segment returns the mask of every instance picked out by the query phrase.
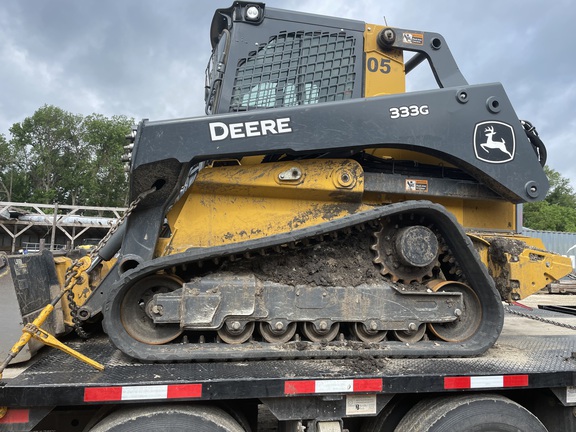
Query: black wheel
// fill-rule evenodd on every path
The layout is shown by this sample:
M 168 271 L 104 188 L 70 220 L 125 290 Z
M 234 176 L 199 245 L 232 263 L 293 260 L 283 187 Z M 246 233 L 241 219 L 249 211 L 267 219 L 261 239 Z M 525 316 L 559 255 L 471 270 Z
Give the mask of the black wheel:
M 93 427 L 89 432 L 146 432 L 150 431 L 175 432 L 187 431 L 202 432 L 247 432 L 231 415 L 219 408 L 200 405 L 196 406 L 177 405 L 173 406 L 140 407 L 118 410 L 106 417 Z
M 125 294 L 121 304 L 120 313 L 120 319 L 123 326 L 127 333 L 133 338 L 139 341 L 147 344 L 156 345 L 166 344 L 181 335 L 183 331 L 179 324 L 154 324 L 153 317 L 152 301 L 155 294 L 166 293 L 176 290 L 182 287 L 182 283 L 179 279 L 165 275 L 153 275 L 136 282 Z
M 428 327 L 431 332 L 440 339 L 449 342 L 459 343 L 468 339 L 476 333 L 482 322 L 482 305 L 477 295 L 472 288 L 465 284 L 460 282 L 450 281 L 442 281 L 431 288 L 436 292 L 454 292 L 462 294 L 464 310 L 459 311 L 458 318 L 454 321 L 446 323 L 429 323 Z
M 484 394 L 426 399 L 419 402 L 409 411 L 396 428 L 394 432 L 451 432 L 455 431 L 464 432 L 546 432 L 548 431 L 533 414 L 520 405 L 500 395 Z
M 394 432 L 396 427 L 409 410 L 416 402 L 412 400 L 410 396 L 398 395 L 386 404 L 377 417 L 370 417 L 365 419 L 360 430 L 363 432 Z

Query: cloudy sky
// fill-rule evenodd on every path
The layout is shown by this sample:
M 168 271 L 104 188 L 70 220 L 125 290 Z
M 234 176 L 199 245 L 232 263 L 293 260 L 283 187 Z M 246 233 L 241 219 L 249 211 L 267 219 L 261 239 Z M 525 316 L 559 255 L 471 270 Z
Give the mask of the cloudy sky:
M 210 55 L 209 26 L 215 8 L 231 6 L 233 0 L 0 0 L 0 133 L 8 137 L 10 125 L 24 119 L 45 104 L 55 105 L 69 112 L 87 115 L 95 112 L 107 115 L 123 114 L 135 118 L 162 119 L 203 115 L 204 71 Z M 441 33 L 446 39 L 464 75 L 470 83 L 502 82 L 520 118 L 529 120 L 535 124 L 549 151 L 548 164 L 576 184 L 576 58 L 573 47 L 576 4 L 573 0 L 434 0 L 389 1 L 379 0 L 269 0 L 267 6 L 356 19 L 382 25 L 385 16 L 389 25 Z M 435 88 L 435 84 L 428 74 L 420 74 L 408 85 L 413 89 Z

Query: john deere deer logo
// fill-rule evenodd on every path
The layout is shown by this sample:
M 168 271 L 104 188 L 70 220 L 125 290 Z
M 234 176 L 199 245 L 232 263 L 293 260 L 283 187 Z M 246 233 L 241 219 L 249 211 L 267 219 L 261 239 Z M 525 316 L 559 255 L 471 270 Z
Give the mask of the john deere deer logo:
M 514 158 L 515 150 L 515 139 L 513 127 L 505 123 L 494 121 L 488 121 L 476 124 L 474 135 L 474 148 L 476 157 L 480 160 L 490 163 L 504 163 L 510 161 Z

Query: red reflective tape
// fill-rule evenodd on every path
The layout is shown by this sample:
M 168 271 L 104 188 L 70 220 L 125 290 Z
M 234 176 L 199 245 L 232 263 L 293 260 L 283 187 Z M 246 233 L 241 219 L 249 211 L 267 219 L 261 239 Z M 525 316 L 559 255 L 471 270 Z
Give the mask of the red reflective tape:
M 330 393 L 370 392 L 378 391 L 382 391 L 383 386 L 382 379 L 355 379 L 353 380 L 347 379 L 345 380 L 322 380 L 318 381 L 314 380 L 290 381 L 285 381 L 284 393 L 288 395 L 299 394 Z
M 30 411 L 27 409 L 13 409 L 9 408 L 6 413 L 4 417 L 0 418 L 0 424 L 21 424 L 29 422 L 29 417 Z
M 469 389 L 471 386 L 471 377 L 462 376 L 460 377 L 444 377 L 444 389 Z
M 529 380 L 528 375 L 497 375 L 493 376 L 471 376 L 449 377 L 444 377 L 444 389 L 460 389 L 483 388 L 496 388 L 519 387 L 523 387 L 528 386 Z
M 201 397 L 202 393 L 202 384 L 187 384 L 183 385 L 168 385 L 167 399 L 188 398 L 196 398 Z
M 314 380 L 307 380 L 305 381 L 286 381 L 285 385 L 284 394 L 304 394 L 315 393 L 316 384 Z
M 529 382 L 529 380 L 528 375 L 507 375 L 509 376 L 504 376 L 504 387 L 523 387 L 528 386 Z
M 383 386 L 382 379 L 355 379 L 353 385 L 353 391 L 356 392 L 382 391 Z
M 114 401 L 118 401 L 122 400 L 122 387 L 96 387 L 94 388 L 85 388 L 84 395 L 84 402 L 91 402 Z
M 193 398 L 202 397 L 202 384 L 183 384 L 181 385 L 126 386 L 106 387 L 85 388 L 84 397 L 84 402 L 102 402 L 109 401 L 132 400 L 164 399 Z

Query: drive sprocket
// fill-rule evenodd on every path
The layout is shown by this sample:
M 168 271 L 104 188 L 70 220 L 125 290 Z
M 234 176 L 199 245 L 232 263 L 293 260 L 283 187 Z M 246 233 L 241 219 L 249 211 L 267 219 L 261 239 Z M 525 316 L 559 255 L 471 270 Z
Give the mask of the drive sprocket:
M 415 282 L 421 283 L 434 278 L 438 274 L 440 265 L 439 258 L 443 245 L 432 225 L 427 226 L 422 218 L 406 217 L 402 218 L 388 218 L 381 222 L 380 229 L 373 233 L 375 241 L 371 247 L 375 255 L 373 262 L 380 267 L 380 273 L 395 282 L 401 282 L 408 284 Z

